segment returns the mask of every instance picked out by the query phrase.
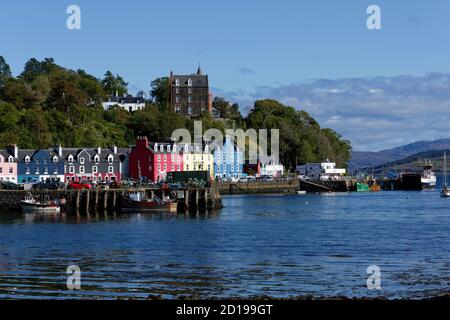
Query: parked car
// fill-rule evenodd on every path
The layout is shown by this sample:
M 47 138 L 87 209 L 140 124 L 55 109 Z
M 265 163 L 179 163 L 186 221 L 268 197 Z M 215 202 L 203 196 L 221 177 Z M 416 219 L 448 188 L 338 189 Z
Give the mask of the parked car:
M 23 186 L 22 188 L 21 186 L 9 181 L 1 181 L 0 184 L 0 189 L 7 190 L 23 190 Z
M 33 189 L 38 190 L 44 190 L 42 189 L 53 190 L 63 189 L 65 188 L 65 184 L 61 182 L 57 181 L 43 181 L 33 185 Z
M 92 189 L 92 185 L 90 183 L 84 182 L 74 182 L 76 181 L 69 183 L 68 187 L 69 189 L 80 190 L 86 189 L 90 190 Z

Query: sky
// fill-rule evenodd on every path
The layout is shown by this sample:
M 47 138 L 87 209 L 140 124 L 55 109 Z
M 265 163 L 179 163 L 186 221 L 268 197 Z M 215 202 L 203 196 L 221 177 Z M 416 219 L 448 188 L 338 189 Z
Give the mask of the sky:
M 255 0 L 208 1 L 204 0 L 181 1 L 177 0 L 168 1 L 44 0 L 37 2 L 18 0 L 0 0 L 0 53 L 10 65 L 15 75 L 21 72 L 26 61 L 32 57 L 39 59 L 52 56 L 58 64 L 73 69 L 83 69 L 101 78 L 107 70 L 120 74 L 130 83 L 130 91 L 149 90 L 151 80 L 169 74 L 171 70 L 178 74 L 195 72 L 199 64 L 208 75 L 213 94 L 239 103 L 244 114 L 250 110 L 255 99 L 274 98 L 310 113 L 325 127 L 330 127 L 352 142 L 354 149 L 376 151 L 419 140 L 429 140 L 449 137 L 450 123 L 446 114 L 450 109 L 450 0 L 414 1 L 316 0 L 312 1 L 286 0 L 273 1 Z M 81 30 L 70 30 L 66 27 L 67 7 L 74 4 L 81 8 Z M 377 4 L 381 10 L 381 30 L 369 30 L 366 25 L 368 5 Z

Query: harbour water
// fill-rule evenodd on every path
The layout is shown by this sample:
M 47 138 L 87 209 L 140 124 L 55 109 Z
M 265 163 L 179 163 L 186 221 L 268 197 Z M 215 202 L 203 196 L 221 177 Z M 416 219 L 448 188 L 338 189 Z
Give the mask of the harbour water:
M 224 209 L 210 215 L 131 215 L 76 217 L 71 216 L 49 217 L 24 215 L 20 213 L 0 213 L 0 298 L 103 299 L 132 298 L 146 298 L 150 295 L 160 295 L 164 298 L 176 298 L 190 296 L 201 298 L 266 296 L 283 298 L 311 295 L 317 297 L 345 296 L 352 297 L 423 298 L 445 293 L 450 283 L 450 200 L 441 198 L 438 191 L 390 192 L 325 195 L 269 195 L 223 196 Z M 81 290 L 70 291 L 66 287 L 67 276 L 66 269 L 71 264 L 81 268 Z M 381 268 L 381 290 L 367 290 L 367 268 L 372 264 Z

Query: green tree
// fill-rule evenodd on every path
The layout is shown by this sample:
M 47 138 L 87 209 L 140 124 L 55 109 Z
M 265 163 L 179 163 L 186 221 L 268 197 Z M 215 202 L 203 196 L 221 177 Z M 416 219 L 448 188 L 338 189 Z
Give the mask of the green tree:
M 128 83 L 125 82 L 123 78 L 118 75 L 114 76 L 112 72 L 108 70 L 105 74 L 104 78 L 102 81 L 103 89 L 109 96 L 116 95 L 121 96 L 126 95 L 128 91 L 127 86 L 128 88 Z
M 170 89 L 169 78 L 167 77 L 163 77 L 155 79 L 151 83 L 151 95 L 154 101 L 154 102 L 158 104 L 162 110 L 167 109 L 169 109 L 168 104 L 170 100 Z
M 0 90 L 4 85 L 6 81 L 7 80 L 12 77 L 10 66 L 6 63 L 6 61 L 3 56 L 0 56 Z

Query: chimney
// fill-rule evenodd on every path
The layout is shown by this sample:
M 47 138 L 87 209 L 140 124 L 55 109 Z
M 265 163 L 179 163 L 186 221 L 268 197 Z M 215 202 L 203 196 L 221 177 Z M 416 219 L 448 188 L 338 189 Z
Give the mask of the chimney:
M 62 152 L 62 148 L 61 144 L 58 144 L 57 149 L 56 151 L 59 157 L 62 157 L 63 156 Z
M 117 154 L 117 146 L 115 145 L 113 145 L 112 148 L 113 153 L 116 154 Z
M 100 147 L 97 148 L 97 152 L 100 156 L 102 149 L 101 147 Z
M 13 145 L 9 145 L 7 149 L 9 153 L 13 155 L 17 160 L 18 156 L 18 148 L 16 144 L 11 144 Z
M 137 137 L 136 144 L 136 146 L 146 148 L 148 148 L 148 141 L 147 137 L 143 136 L 139 136 L 141 137 Z

